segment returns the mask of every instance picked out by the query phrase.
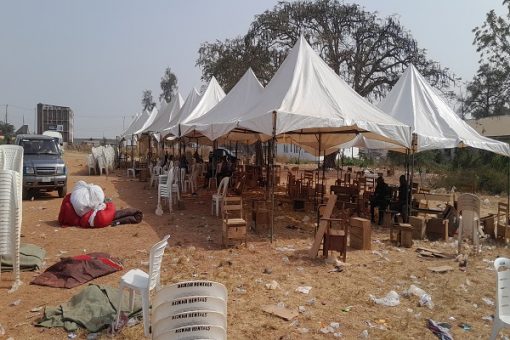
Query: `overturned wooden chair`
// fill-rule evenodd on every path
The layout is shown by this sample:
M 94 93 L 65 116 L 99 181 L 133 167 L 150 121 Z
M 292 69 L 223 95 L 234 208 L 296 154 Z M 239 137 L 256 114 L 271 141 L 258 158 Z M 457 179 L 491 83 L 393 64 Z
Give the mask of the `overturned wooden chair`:
M 496 226 L 496 239 L 501 240 L 506 243 L 510 238 L 509 212 L 509 207 L 507 203 L 503 203 L 499 202 L 498 205 L 498 209 L 496 221 L 497 225 Z
M 222 242 L 223 246 L 227 246 L 232 245 L 234 241 L 242 240 L 247 245 L 247 223 L 243 216 L 243 207 L 242 198 L 238 196 L 228 197 L 229 196 L 223 198 L 222 215 L 223 224 L 222 229 Z

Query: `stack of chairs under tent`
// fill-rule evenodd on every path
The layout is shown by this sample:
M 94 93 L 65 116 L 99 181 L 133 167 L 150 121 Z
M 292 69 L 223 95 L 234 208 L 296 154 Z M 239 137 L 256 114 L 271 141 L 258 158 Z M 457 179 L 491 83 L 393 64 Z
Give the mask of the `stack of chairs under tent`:
M 23 165 L 23 147 L 15 145 L 0 145 L 0 274 L 1 272 L 1 256 L 9 256 L 13 264 L 14 281 L 10 291 L 14 291 L 21 285 L 20 270 L 20 245 L 22 214 L 22 202 L 23 190 L 22 181 L 23 175 L 22 171 Z

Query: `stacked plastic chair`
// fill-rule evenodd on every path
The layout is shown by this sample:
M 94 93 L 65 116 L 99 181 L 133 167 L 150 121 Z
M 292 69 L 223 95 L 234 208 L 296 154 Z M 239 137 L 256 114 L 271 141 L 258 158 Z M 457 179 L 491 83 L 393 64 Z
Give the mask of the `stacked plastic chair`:
M 0 145 L 0 261 L 2 256 L 8 256 L 12 259 L 13 267 L 14 281 L 10 292 L 14 291 L 21 285 L 20 270 L 20 244 L 22 213 L 22 195 L 23 190 L 22 185 L 23 151 L 23 147 L 12 145 Z M 0 262 L 0 274 L 1 272 L 1 260 Z
M 227 305 L 228 295 L 226 287 L 220 283 L 209 281 L 186 281 L 163 287 L 157 293 L 153 301 L 151 322 L 152 338 L 156 340 L 165 339 L 227 339 Z

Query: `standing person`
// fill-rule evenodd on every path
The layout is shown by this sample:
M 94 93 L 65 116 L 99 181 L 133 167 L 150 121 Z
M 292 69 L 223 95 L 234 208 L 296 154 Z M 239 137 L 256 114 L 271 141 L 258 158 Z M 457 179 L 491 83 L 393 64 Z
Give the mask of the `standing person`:
M 198 188 L 198 178 L 202 170 L 202 164 L 198 162 L 195 158 L 192 159 L 191 172 L 191 181 L 192 191 L 192 196 L 197 196 L 196 192 Z
M 399 178 L 399 182 L 398 197 L 398 210 L 402 215 L 404 221 L 407 221 L 407 217 L 409 200 L 409 188 L 405 175 L 401 175 Z
M 374 211 L 375 207 L 379 207 L 379 213 L 378 224 L 381 225 L 383 220 L 383 211 L 386 210 L 390 202 L 390 191 L 388 186 L 385 182 L 383 177 L 381 176 L 377 178 L 374 194 L 371 200 L 371 204 L 370 208 L 371 218 L 372 223 L 375 223 Z

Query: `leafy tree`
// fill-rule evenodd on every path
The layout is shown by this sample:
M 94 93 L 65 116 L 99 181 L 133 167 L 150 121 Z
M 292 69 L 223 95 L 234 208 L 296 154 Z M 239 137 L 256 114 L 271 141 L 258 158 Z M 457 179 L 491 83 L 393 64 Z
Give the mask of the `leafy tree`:
M 300 35 L 304 34 L 308 41 L 335 72 L 343 77 L 360 95 L 375 98 L 383 96 L 395 84 L 403 70 L 412 62 L 434 86 L 445 89 L 455 80 L 453 75 L 446 69 L 426 57 L 424 50 L 419 48 L 417 43 L 395 17 L 380 18 L 355 4 L 345 4 L 335 0 L 280 2 L 272 9 L 257 16 L 244 36 L 229 40 L 202 43 L 197 64 L 202 68 L 203 78 L 207 79 L 214 75 L 225 89 L 232 88 L 249 66 L 251 67 L 263 83 L 268 83 Z
M 0 122 L 0 132 L 4 137 L 4 142 L 10 141 L 11 137 L 15 136 L 14 135 L 14 126 L 11 124 L 4 122 Z
M 177 90 L 177 78 L 174 73 L 173 74 L 170 68 L 171 67 L 167 67 L 165 71 L 164 75 L 161 79 L 160 85 L 162 90 L 162 92 L 159 97 L 160 102 L 163 97 L 167 103 L 171 101 L 172 98 L 175 94 Z
M 465 101 L 465 105 L 467 112 L 477 118 L 488 116 L 501 115 L 510 113 L 508 98 L 510 94 L 510 0 L 504 0 L 503 5 L 507 6 L 508 12 L 505 17 L 498 16 L 493 9 L 487 14 L 485 22 L 480 26 L 473 29 L 475 37 L 473 43 L 477 48 L 477 52 L 480 52 L 479 68 L 473 79 L 467 86 L 467 95 Z
M 156 105 L 156 104 L 153 99 L 152 92 L 151 90 L 144 90 L 141 103 L 142 103 L 143 110 L 145 110 L 152 111 L 152 110 Z

